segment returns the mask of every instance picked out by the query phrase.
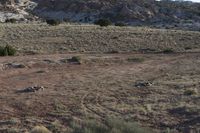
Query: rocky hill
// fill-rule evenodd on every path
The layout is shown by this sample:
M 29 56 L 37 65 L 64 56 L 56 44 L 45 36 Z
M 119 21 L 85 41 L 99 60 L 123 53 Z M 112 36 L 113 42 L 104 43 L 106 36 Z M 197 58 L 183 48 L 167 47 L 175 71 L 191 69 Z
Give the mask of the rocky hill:
M 200 30 L 200 3 L 182 2 L 178 1 L 174 2 L 167 0 L 162 1 L 148 0 L 149 1 L 143 0 L 0 0 L 0 21 L 4 22 L 7 18 L 14 18 L 19 19 L 26 18 L 29 20 L 33 20 L 33 16 L 45 19 L 50 18 L 73 22 L 92 23 L 96 20 L 100 18 L 105 18 L 109 19 L 113 22 L 121 22 L 125 23 L 129 25 L 148 25 L 160 27 L 177 28 L 179 27 L 194 30 Z

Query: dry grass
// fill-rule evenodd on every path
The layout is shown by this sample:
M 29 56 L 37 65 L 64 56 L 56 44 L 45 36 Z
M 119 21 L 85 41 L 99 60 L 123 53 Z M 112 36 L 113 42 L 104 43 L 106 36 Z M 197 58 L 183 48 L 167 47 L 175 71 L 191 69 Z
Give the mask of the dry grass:
M 33 128 L 30 133 L 51 133 L 46 127 L 42 126 L 37 126 Z
M 9 44 L 14 46 L 20 51 L 26 53 L 26 52 L 39 53 L 53 53 L 78 52 L 108 52 L 113 51 L 126 52 L 141 51 L 145 52 L 152 51 L 156 52 L 165 50 L 167 48 L 172 49 L 175 51 L 193 51 L 195 48 L 195 51 L 199 51 L 200 46 L 199 42 L 200 34 L 199 32 L 186 31 L 153 29 L 143 27 L 113 27 L 115 26 L 107 27 L 101 27 L 90 25 L 68 25 L 64 24 L 57 26 L 49 26 L 45 24 L 0 24 L 0 46 Z M 190 50 L 184 49 L 190 46 Z

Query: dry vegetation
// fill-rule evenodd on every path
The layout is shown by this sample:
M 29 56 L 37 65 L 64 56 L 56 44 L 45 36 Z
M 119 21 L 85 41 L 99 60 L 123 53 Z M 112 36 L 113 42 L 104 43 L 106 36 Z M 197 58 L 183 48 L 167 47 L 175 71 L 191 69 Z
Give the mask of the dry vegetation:
M 198 32 L 187 31 L 169 30 L 164 30 L 145 28 L 135 27 L 137 28 L 129 27 L 115 27 L 113 26 L 107 27 L 89 26 L 71 25 L 49 26 L 45 24 L 7 24 L 2 24 L 0 27 L 0 45 L 4 45 L 11 44 L 15 47 L 21 52 L 40 53 L 54 53 L 77 52 L 101 52 L 101 53 L 114 51 L 123 52 L 143 51 L 146 52 L 157 51 L 162 51 L 168 49 L 172 49 L 175 51 L 190 51 L 193 49 L 192 51 L 200 51 L 200 42 L 199 44 L 200 33 Z
M 0 41 L 1 45 L 9 44 L 17 48 L 20 56 L 10 57 L 0 57 L 0 82 L 1 86 L 0 91 L 0 132 L 4 133 L 22 133 L 26 131 L 33 133 L 37 130 L 49 130 L 54 133 L 147 133 L 153 130 L 153 132 L 172 132 L 170 133 L 182 132 L 187 133 L 191 131 L 198 132 L 200 125 L 200 93 L 199 89 L 200 85 L 199 79 L 200 69 L 199 39 L 200 33 L 198 32 L 160 30 L 144 28 L 118 27 L 114 27 L 102 28 L 94 26 L 80 26 L 76 25 L 72 26 L 64 25 L 57 26 L 37 25 L 9 25 L 0 25 Z M 159 53 L 155 54 L 151 53 L 116 53 L 119 52 L 127 52 L 151 50 L 162 51 L 171 48 L 175 51 L 180 51 L 185 52 L 185 47 L 191 47 L 190 53 L 171 53 L 165 54 Z M 35 55 L 21 56 L 28 53 L 45 53 L 45 55 Z M 115 51 L 114 54 L 102 54 Z M 66 52 L 78 52 L 72 54 Z

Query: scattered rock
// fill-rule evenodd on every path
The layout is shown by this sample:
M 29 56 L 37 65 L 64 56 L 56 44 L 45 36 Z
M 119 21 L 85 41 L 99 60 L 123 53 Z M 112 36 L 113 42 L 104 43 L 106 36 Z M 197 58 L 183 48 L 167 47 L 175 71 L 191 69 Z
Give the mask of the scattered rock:
M 136 81 L 135 86 L 135 87 L 139 88 L 152 86 L 154 84 L 152 82 L 146 81 Z
M 55 61 L 49 59 L 45 59 L 42 61 L 46 62 L 50 64 L 51 63 L 55 63 Z
M 44 90 L 44 87 L 42 86 L 32 86 L 34 87 L 29 87 L 22 90 L 16 91 L 19 93 L 25 93 L 34 92 L 42 90 Z
M 6 63 L 8 64 L 4 64 L 4 69 L 15 68 L 23 68 L 27 67 L 23 64 L 13 63 Z
M 4 64 L 0 64 L 0 70 L 1 72 L 4 68 Z
M 82 62 L 81 61 L 81 57 L 77 56 L 73 56 L 71 59 L 67 59 L 67 62 L 72 64 L 76 64 L 80 65 Z
M 35 73 L 46 73 L 46 71 L 44 70 L 40 70 Z

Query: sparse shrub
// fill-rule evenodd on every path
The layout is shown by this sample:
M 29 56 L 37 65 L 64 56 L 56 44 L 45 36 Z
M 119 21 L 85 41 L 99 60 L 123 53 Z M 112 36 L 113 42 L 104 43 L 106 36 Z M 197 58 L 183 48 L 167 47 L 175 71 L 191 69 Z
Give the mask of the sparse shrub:
M 37 126 L 33 128 L 30 133 L 51 133 L 46 127 L 42 126 Z
M 184 95 L 195 95 L 197 92 L 194 90 L 193 90 L 189 89 L 191 90 L 186 90 L 184 91 Z
M 100 19 L 96 21 L 95 20 L 94 24 L 102 26 L 107 26 L 112 25 L 112 22 L 110 20 L 106 19 Z
M 188 46 L 189 47 L 185 47 L 185 50 L 191 50 L 192 48 Z
M 5 48 L 5 49 L 7 52 L 9 56 L 14 56 L 16 53 L 16 49 L 9 45 L 8 44 Z
M 151 130 L 147 129 L 143 127 L 141 127 L 136 123 L 131 122 L 127 122 L 123 120 L 119 119 L 112 119 L 108 120 L 108 126 L 111 127 L 109 132 L 107 133 L 114 133 L 111 131 L 118 131 L 118 133 L 151 133 Z
M 52 19 L 48 19 L 47 18 L 46 23 L 53 26 L 59 25 L 61 22 L 60 20 Z
M 121 53 L 117 50 L 112 50 L 107 52 L 110 54 L 114 54 Z
M 81 57 L 79 56 L 74 56 L 70 59 L 68 59 L 69 64 L 70 63 L 81 64 Z
M 138 124 L 130 122 L 126 122 L 120 119 L 109 119 L 105 121 L 105 124 L 103 124 L 93 120 L 85 121 L 84 123 L 80 124 L 76 123 L 72 123 L 71 126 L 73 130 L 73 132 L 71 133 L 151 133 L 151 131 L 150 130 L 139 126 Z
M 10 18 L 12 19 L 6 19 L 6 21 L 4 22 L 9 23 L 16 23 L 18 21 L 14 18 Z
M 81 124 L 75 123 L 76 122 L 71 123 L 71 128 L 72 126 L 73 132 L 71 133 L 108 133 L 108 128 L 104 125 L 94 120 L 86 120 L 85 122 Z
M 14 56 L 16 53 L 16 49 L 9 45 L 4 46 L 6 47 L 2 47 L 1 45 L 0 50 L 0 56 Z
M 0 56 L 4 56 L 4 47 L 0 46 Z
M 62 133 L 63 128 L 61 123 L 57 120 L 53 122 L 47 127 L 54 133 Z
M 111 38 L 113 39 L 118 39 L 120 37 L 115 36 L 113 37 Z
M 122 22 L 117 22 L 119 23 L 115 23 L 115 26 L 121 26 L 119 27 L 128 26 L 126 24 Z
M 169 54 L 170 53 L 174 53 L 174 50 L 170 48 L 166 48 L 168 49 L 164 49 L 163 52 L 164 53 Z
M 129 58 L 127 59 L 129 63 L 130 62 L 136 62 L 141 63 L 139 62 L 144 62 L 145 59 L 144 58 L 134 57 L 133 58 Z

